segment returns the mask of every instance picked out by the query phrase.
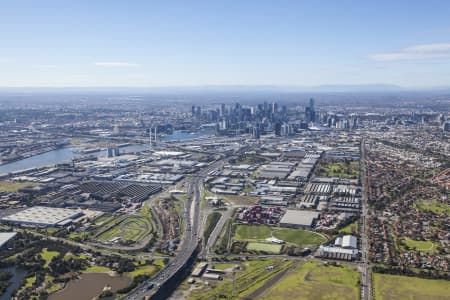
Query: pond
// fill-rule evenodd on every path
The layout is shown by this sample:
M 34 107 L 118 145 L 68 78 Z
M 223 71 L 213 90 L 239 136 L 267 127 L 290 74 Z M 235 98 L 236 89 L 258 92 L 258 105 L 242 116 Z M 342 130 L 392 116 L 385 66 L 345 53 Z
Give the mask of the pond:
M 105 273 L 83 273 L 80 277 L 80 279 L 74 280 L 69 282 L 67 286 L 62 290 L 53 294 L 48 297 L 49 300 L 89 300 L 100 295 L 104 287 L 107 285 L 111 286 L 111 289 L 113 292 L 121 289 L 126 287 L 131 284 L 132 280 L 131 278 L 123 275 L 119 276 L 111 276 Z

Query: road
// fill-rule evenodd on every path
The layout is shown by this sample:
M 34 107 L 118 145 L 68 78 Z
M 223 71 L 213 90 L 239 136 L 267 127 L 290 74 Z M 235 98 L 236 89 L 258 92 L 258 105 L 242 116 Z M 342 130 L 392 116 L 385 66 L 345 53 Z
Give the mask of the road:
M 231 206 L 228 210 L 221 212 L 221 216 L 214 229 L 210 235 L 209 239 L 206 242 L 205 248 L 203 250 L 202 256 L 203 260 L 206 260 L 209 255 L 211 250 L 218 238 L 223 228 L 227 221 L 228 220 L 230 219 L 233 212 L 233 208 Z
M 103 248 L 99 248 L 89 244 L 76 242 L 68 239 L 51 236 L 50 235 L 36 232 L 36 231 L 18 228 L 13 229 L 19 232 L 25 232 L 30 233 L 34 235 L 42 237 L 42 238 L 67 244 L 78 247 L 84 250 L 88 251 L 92 251 L 100 253 L 105 256 L 120 256 L 126 258 L 135 259 L 134 255 L 118 252 L 108 251 Z M 166 256 L 154 256 L 148 255 L 148 258 L 155 259 L 166 258 Z M 147 255 L 139 255 L 143 258 L 147 258 Z
M 369 249 L 367 227 L 368 229 L 368 190 L 366 172 L 365 151 L 365 141 L 366 140 L 362 139 L 361 144 L 361 172 L 362 196 L 361 231 L 361 257 L 362 263 L 361 267 L 362 271 L 361 286 L 361 300 L 367 300 L 371 299 L 371 275 L 368 254 Z
M 186 201 L 184 213 L 185 225 L 185 233 L 177 255 L 169 264 L 152 278 L 143 283 L 131 292 L 128 295 L 125 299 L 129 300 L 142 299 L 153 294 L 158 288 L 162 286 L 180 270 L 186 263 L 192 255 L 198 246 L 199 240 L 199 232 L 200 226 L 199 221 L 200 217 L 201 187 L 203 183 L 203 178 L 211 171 L 223 165 L 223 160 L 219 160 L 211 164 L 206 168 L 202 170 L 197 174 L 191 177 L 187 187 L 188 197 Z

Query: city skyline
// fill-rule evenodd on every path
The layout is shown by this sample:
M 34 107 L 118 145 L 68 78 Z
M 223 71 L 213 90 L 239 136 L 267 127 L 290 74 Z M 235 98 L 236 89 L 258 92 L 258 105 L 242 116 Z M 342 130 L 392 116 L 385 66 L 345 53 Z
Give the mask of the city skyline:
M 450 23 L 448 19 L 450 4 L 443 1 L 404 1 L 357 4 L 346 1 L 334 2 L 282 1 L 275 4 L 268 1 L 229 2 L 225 4 L 200 1 L 185 3 L 178 1 L 155 3 L 136 1 L 131 4 L 110 1 L 66 3 L 58 1 L 41 1 L 39 7 L 32 7 L 23 2 L 3 3 L 0 15 L 0 25 L 6 29 L 2 34 L 2 47 L 0 51 L 0 87 L 125 87 L 261 86 L 311 87 L 326 85 L 392 85 L 415 89 L 447 86 L 450 79 Z

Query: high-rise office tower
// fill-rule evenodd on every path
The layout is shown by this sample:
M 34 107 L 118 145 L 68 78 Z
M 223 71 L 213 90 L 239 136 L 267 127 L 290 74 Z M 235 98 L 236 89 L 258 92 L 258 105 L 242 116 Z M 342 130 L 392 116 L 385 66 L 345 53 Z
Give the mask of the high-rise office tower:
M 274 102 L 272 104 L 272 113 L 277 113 L 278 111 L 278 103 Z
M 305 108 L 305 117 L 307 122 L 315 122 L 316 120 L 315 104 L 315 100 L 312 98 L 310 98 L 309 101 L 309 106 Z
M 309 107 L 312 109 L 310 110 L 315 110 L 315 100 L 312 98 L 310 98 L 309 101 Z

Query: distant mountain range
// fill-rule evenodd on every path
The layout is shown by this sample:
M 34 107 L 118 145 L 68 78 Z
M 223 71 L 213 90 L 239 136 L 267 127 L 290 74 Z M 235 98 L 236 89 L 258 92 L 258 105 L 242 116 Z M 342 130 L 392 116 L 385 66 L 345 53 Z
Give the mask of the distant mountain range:
M 259 93 L 271 92 L 282 93 L 302 92 L 321 93 L 339 93 L 346 92 L 350 93 L 373 92 L 382 93 L 401 92 L 436 91 L 440 92 L 445 91 L 450 91 L 450 87 L 411 88 L 407 88 L 396 85 L 388 84 L 327 84 L 329 85 L 307 86 L 287 86 L 265 85 L 215 85 L 193 86 L 178 86 L 156 87 L 0 87 L 0 92 L 68 92 L 131 92 L 129 91 L 148 93 L 192 93 L 205 92 L 209 93 L 213 92 L 228 93 L 242 92 Z

